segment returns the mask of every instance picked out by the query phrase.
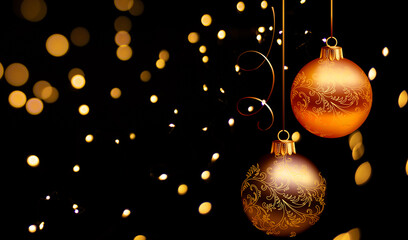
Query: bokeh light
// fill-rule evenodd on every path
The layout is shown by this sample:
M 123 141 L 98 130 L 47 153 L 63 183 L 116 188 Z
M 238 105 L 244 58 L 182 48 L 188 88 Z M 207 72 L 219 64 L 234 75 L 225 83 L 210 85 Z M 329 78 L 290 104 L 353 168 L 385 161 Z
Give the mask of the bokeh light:
M 204 215 L 208 214 L 211 210 L 212 208 L 212 204 L 209 202 L 205 202 L 201 203 L 198 210 L 200 214 Z
M 146 237 L 143 235 L 139 235 L 135 236 L 136 237 L 132 240 L 146 240 Z
M 213 154 L 211 160 L 211 162 L 214 162 L 218 160 L 220 156 L 220 154 L 216 152 L 216 153 Z
M 85 77 L 84 71 L 82 69 L 78 68 L 72 68 L 68 73 L 68 79 L 71 81 L 74 76 L 77 75 L 81 75 Z
M 35 155 L 31 155 L 27 157 L 27 164 L 31 167 L 38 167 L 40 162 L 39 158 Z
M 226 37 L 226 33 L 225 30 L 219 30 L 219 32 L 217 34 L 218 39 L 222 40 L 223 39 Z
M 196 32 L 192 32 L 190 33 L 189 33 L 188 37 L 188 41 L 193 44 L 198 42 L 200 38 L 199 34 Z
M 130 216 L 129 215 L 131 214 L 131 211 L 128 209 L 124 209 L 124 211 L 122 213 L 122 218 L 126 218 Z
M 370 81 L 371 79 L 371 81 L 375 79 L 377 75 L 377 72 L 375 68 L 374 67 L 370 69 L 368 73 L 368 77 Z
M 245 9 L 245 3 L 241 1 L 240 1 L 236 4 L 236 8 L 239 12 L 243 12 Z
M 163 181 L 167 180 L 168 176 L 168 175 L 164 173 L 162 174 L 157 178 L 161 181 Z
M 150 81 L 151 77 L 151 75 L 150 71 L 146 70 L 144 70 L 140 75 L 140 79 L 142 82 L 146 82 Z
M 201 177 L 203 180 L 208 180 L 209 179 L 211 175 L 210 171 L 206 170 L 202 172 Z
M 180 184 L 178 188 L 178 194 L 181 196 L 186 194 L 188 190 L 188 186 L 185 184 Z
M 35 233 L 37 229 L 37 226 L 33 224 L 34 225 L 30 225 L 28 228 L 28 231 L 31 233 Z
M 134 2 L 133 0 L 114 0 L 114 4 L 116 8 L 120 11 L 126 11 L 130 10 L 133 6 Z
M 92 134 L 88 134 L 87 136 L 86 134 L 85 140 L 88 144 L 89 143 L 93 141 L 94 140 L 94 136 Z
M 119 88 L 115 87 L 116 88 L 112 88 L 110 92 L 110 94 L 113 99 L 117 99 L 121 97 L 121 90 Z
M 40 21 L 46 16 L 47 12 L 47 6 L 44 0 L 24 0 L 21 2 L 20 9 L 21 13 L 24 19 L 25 19 L 32 22 L 36 22 Z
M 139 16 L 143 14 L 144 10 L 144 3 L 140 0 L 134 0 L 133 6 L 129 9 L 129 13 L 134 16 Z
M 211 15 L 207 14 L 205 14 L 201 17 L 201 21 L 202 25 L 207 27 L 211 25 L 212 21 L 212 19 Z
M 370 178 L 372 173 L 372 169 L 370 164 L 367 160 L 367 162 L 362 163 L 357 169 L 355 173 L 355 181 L 357 185 L 364 185 Z
M 114 27 L 117 32 L 122 31 L 130 32 L 128 31 L 130 31 L 132 27 L 132 23 L 130 19 L 126 16 L 120 16 L 116 18 L 114 22 Z
M 127 61 L 128 60 L 132 57 L 133 53 L 132 48 L 130 46 L 126 45 L 123 45 L 119 46 L 116 52 L 117 58 L 123 61 Z
M 73 88 L 77 89 L 81 89 L 85 86 L 86 82 L 86 81 L 83 75 L 79 74 L 74 75 L 71 79 L 71 84 Z
M 164 68 L 166 64 L 164 60 L 162 59 L 158 59 L 156 62 L 156 67 L 159 69 L 163 69 Z
M 65 55 L 68 51 L 69 47 L 69 43 L 67 39 L 64 35 L 55 33 L 57 34 L 52 34 L 46 41 L 46 48 L 49 54 L 56 57 L 60 57 Z
M 44 106 L 42 101 L 38 98 L 30 98 L 26 103 L 26 109 L 28 113 L 32 115 L 36 115 L 40 114 L 43 110 L 43 108 Z
M 406 106 L 408 99 L 408 94 L 406 90 L 403 90 L 400 94 L 398 98 L 398 105 L 400 108 L 404 108 L 402 107 Z
M 297 131 L 293 132 L 293 133 L 291 137 L 294 142 L 296 142 L 300 141 L 301 137 L 300 133 Z
M 44 80 L 39 80 L 41 81 L 36 82 L 33 87 L 33 92 L 36 97 L 42 99 L 46 99 L 50 97 L 52 92 L 51 84 L 48 82 Z
M 169 60 L 170 56 L 169 52 L 165 49 L 162 49 L 159 53 L 159 59 L 162 59 L 166 62 Z
M 120 30 L 122 31 L 118 31 L 115 35 L 115 42 L 118 46 L 125 45 L 129 45 L 131 41 L 131 37 L 129 33 L 126 31 Z
M 11 85 L 16 87 L 24 85 L 27 81 L 29 77 L 29 72 L 25 65 L 24 65 L 20 63 L 12 63 L 6 68 L 5 73 L 5 77 L 7 82 Z
M 27 98 L 26 97 L 26 96 L 22 91 L 16 90 L 12 92 L 11 92 L 8 99 L 10 105 L 15 108 L 19 108 L 23 107 L 26 103 Z
M 88 105 L 84 104 L 83 104 L 79 106 L 78 110 L 81 115 L 86 115 L 88 114 L 90 110 Z
M 76 173 L 80 171 L 80 167 L 77 163 L 75 166 L 74 164 L 73 171 L 74 172 Z
M 82 27 L 77 27 L 73 29 L 70 35 L 70 37 L 72 44 L 76 45 L 74 46 L 82 47 L 88 44 L 90 40 L 90 36 L 89 32 L 86 28 Z
M 387 57 L 389 55 L 389 51 L 388 47 L 384 47 L 382 51 L 382 55 L 385 57 Z
M 151 103 L 157 103 L 158 99 L 157 95 L 151 95 L 150 100 Z

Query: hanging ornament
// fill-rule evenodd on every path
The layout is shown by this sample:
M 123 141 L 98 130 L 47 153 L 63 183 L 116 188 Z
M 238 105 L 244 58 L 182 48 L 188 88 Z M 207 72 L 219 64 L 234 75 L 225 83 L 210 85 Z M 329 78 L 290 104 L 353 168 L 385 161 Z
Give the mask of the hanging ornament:
M 366 119 L 370 111 L 372 104 L 372 91 L 370 83 L 364 71 L 355 63 L 343 57 L 343 52 L 341 47 L 337 46 L 337 41 L 333 35 L 326 40 L 327 45 L 321 48 L 320 57 L 306 64 L 298 73 L 292 85 L 290 97 L 292 109 L 296 118 L 302 126 L 310 132 L 320 137 L 333 138 L 341 137 L 350 134 L 360 127 Z M 335 41 L 335 45 L 328 45 L 331 40 Z
M 269 235 L 291 237 L 306 230 L 318 221 L 325 205 L 326 182 L 319 171 L 313 163 L 302 155 L 296 153 L 294 141 L 288 140 L 281 140 L 278 132 L 278 140 L 272 142 L 271 153 L 263 156 L 257 164 L 251 166 L 246 175 L 241 187 L 241 197 L 244 211 L 249 219 L 255 227 Z M 290 134 L 285 130 L 288 135 Z

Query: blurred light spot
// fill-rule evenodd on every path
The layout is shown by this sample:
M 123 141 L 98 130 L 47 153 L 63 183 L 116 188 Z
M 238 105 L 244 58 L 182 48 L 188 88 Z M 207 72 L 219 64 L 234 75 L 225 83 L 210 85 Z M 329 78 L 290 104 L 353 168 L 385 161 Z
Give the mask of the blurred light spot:
M 46 41 L 46 48 L 49 54 L 56 57 L 60 57 L 66 54 L 69 48 L 69 43 L 66 37 L 60 34 L 52 34 Z
M 348 136 L 350 137 L 348 138 L 350 150 L 353 150 L 356 145 L 360 143 L 362 143 L 363 139 L 363 137 L 360 131 L 358 130 L 357 130 Z
M 44 221 L 40 223 L 39 226 L 39 230 L 43 230 L 45 223 Z
M 241 1 L 240 1 L 236 4 L 236 8 L 239 12 L 243 12 L 245 9 L 245 3 Z
M 261 3 L 261 7 L 262 9 L 266 9 L 268 6 L 268 2 L 265 0 L 263 0 Z
M 360 229 L 358 228 L 354 228 L 350 230 L 346 233 L 349 235 L 349 239 L 352 240 L 360 240 L 361 235 L 360 233 Z
M 225 90 L 222 88 L 219 89 L 221 93 L 225 94 Z
M 90 40 L 90 36 L 89 32 L 86 28 L 82 27 L 77 27 L 73 29 L 70 35 L 71 42 L 76 46 L 81 47 L 82 47 L 88 44 Z
M 208 131 L 208 127 L 203 127 L 202 130 L 203 131 L 205 132 Z
M 257 34 L 256 38 L 259 43 L 261 43 L 262 39 L 262 38 L 261 34 Z
M 166 64 L 164 60 L 162 59 L 158 59 L 156 62 L 156 67 L 159 69 L 163 69 L 164 68 Z
M 24 18 L 25 19 L 32 22 L 36 22 L 40 21 L 46 16 L 47 12 L 47 6 L 44 0 L 23 0 L 21 3 L 20 9 L 21 13 Z
M 173 123 L 171 123 L 170 122 L 169 127 L 173 128 L 177 126 Z
M 223 39 L 226 37 L 226 33 L 225 30 L 219 30 L 219 32 L 217 34 L 218 39 L 222 40 Z
M 208 214 L 211 210 L 212 208 L 212 204 L 209 202 L 205 202 L 201 203 L 198 210 L 200 214 L 204 215 Z
M 126 16 L 120 16 L 116 18 L 114 22 L 114 27 L 117 32 L 122 31 L 130 32 L 128 31 L 130 31 L 132 27 L 132 23 L 130 19 Z
M 30 98 L 26 103 L 26 109 L 28 113 L 32 115 L 36 115 L 40 114 L 43 110 L 43 104 L 41 100 L 37 98 Z
M 235 71 L 238 72 L 240 71 L 240 67 L 237 63 L 235 66 Z
M 46 98 L 42 99 L 47 103 L 53 103 L 57 101 L 59 97 L 59 93 L 57 89 L 54 87 L 51 86 L 47 87 L 43 90 L 47 93 L 49 91 L 51 92 L 50 96 Z
M 150 99 L 151 103 L 157 103 L 158 99 L 159 98 L 155 95 L 151 95 Z
M 254 109 L 254 107 L 253 106 L 249 106 L 248 108 L 248 112 L 252 112 Z
M 377 72 L 375 68 L 374 67 L 370 69 L 368 73 L 368 77 L 371 81 L 375 79 L 377 74 Z
M 265 31 L 265 27 L 264 26 L 260 26 L 259 28 L 258 26 L 258 32 L 260 33 L 264 33 Z
M 90 110 L 88 105 L 84 104 L 82 104 L 78 109 L 79 113 L 82 115 L 86 115 L 88 114 Z
M 5 77 L 7 82 L 11 85 L 16 87 L 24 85 L 27 81 L 29 77 L 29 73 L 28 70 L 23 64 L 19 63 L 12 63 L 6 68 L 5 73 Z
M 186 194 L 188 190 L 188 186 L 185 184 L 180 184 L 178 188 L 178 194 L 180 195 L 184 195 Z
M 37 226 L 33 224 L 34 225 L 30 225 L 28 228 L 28 231 L 31 233 L 35 233 L 37 229 Z
M 139 235 L 135 236 L 136 237 L 132 240 L 146 240 L 146 237 L 143 235 Z
M 207 47 L 205 45 L 201 45 L 199 48 L 199 52 L 203 54 L 207 51 Z
M 127 218 L 131 213 L 132 212 L 128 209 L 125 209 L 122 213 L 122 218 Z
M 4 73 L 4 68 L 2 64 L 0 62 L 0 79 L 1 79 Z
M 118 31 L 115 35 L 115 42 L 118 46 L 125 45 L 129 45 L 131 41 L 131 37 L 129 33 L 126 31 L 125 31 L 121 30 L 123 31 Z
M 121 90 L 118 88 L 113 88 L 112 90 L 111 88 L 110 94 L 113 99 L 117 99 L 120 98 L 121 94 Z
M 71 83 L 72 87 L 74 87 L 76 89 L 81 89 L 85 86 L 86 82 L 86 81 L 83 75 L 77 74 L 75 75 L 71 78 Z
M 211 174 L 210 175 L 210 171 L 206 170 L 202 172 L 201 177 L 203 180 L 208 180 L 209 179 Z
M 277 40 L 277 44 L 280 45 L 282 45 L 282 41 L 279 37 Z
M 129 9 L 129 13 L 134 16 L 139 16 L 143 14 L 144 10 L 144 5 L 142 1 L 140 0 L 134 0 L 134 2 L 133 6 Z
M 352 158 L 355 160 L 357 160 L 361 158 L 364 154 L 365 150 L 364 146 L 362 142 L 357 143 L 353 148 L 352 151 Z
M 134 140 L 136 138 L 136 134 L 134 133 L 130 133 L 129 136 L 130 140 Z
M 178 109 L 174 109 L 173 113 L 176 114 L 180 113 L 179 112 Z
M 115 143 L 118 144 L 120 143 L 120 140 L 119 139 L 115 139 Z
M 364 162 L 358 167 L 355 173 L 355 181 L 357 185 L 362 185 L 366 183 L 370 178 L 372 173 L 372 169 L 370 163 L 368 162 Z
M 408 176 L 408 160 L 407 158 L 406 166 L 405 167 L 406 173 Z
M 164 49 L 160 51 L 159 54 L 159 59 L 163 59 L 166 63 L 168 61 L 170 56 L 169 52 L 165 49 Z
M 382 51 L 382 55 L 385 57 L 387 57 L 389 54 L 389 49 L 386 47 L 384 47 Z
M 80 171 L 80 167 L 77 163 L 73 168 L 73 172 L 77 173 L 78 172 Z
M 220 156 L 219 153 L 215 153 L 212 155 L 211 162 L 214 162 L 218 160 Z
M 235 123 L 235 122 L 234 118 L 230 118 L 228 121 L 228 125 L 231 127 L 233 127 Z
M 167 180 L 168 176 L 168 175 L 164 173 L 162 174 L 158 177 L 159 180 L 162 181 Z
M 75 214 L 78 214 L 79 212 L 78 208 L 77 210 L 76 208 L 74 211 Z
M 27 157 L 27 164 L 31 167 L 37 167 L 39 164 L 39 158 L 35 155 L 31 155 Z
M 128 60 L 132 57 L 133 53 L 132 48 L 130 46 L 126 45 L 123 45 L 119 46 L 116 52 L 117 58 L 123 61 L 127 61 Z
M 116 8 L 120 11 L 127 11 L 131 9 L 134 3 L 134 1 L 132 0 L 114 0 L 114 4 Z
M 140 75 L 140 79 L 142 82 L 146 82 L 150 81 L 151 77 L 151 73 L 147 70 L 144 70 Z
M 74 209 L 78 209 L 79 206 L 77 204 L 73 204 L 72 207 Z
M 196 32 L 193 32 L 189 33 L 188 37 L 188 41 L 193 44 L 198 42 L 200 37 L 199 38 L 199 34 Z
M 11 92 L 8 99 L 10 105 L 15 108 L 20 108 L 24 106 L 26 102 L 27 99 L 25 94 L 22 91 L 16 90 L 12 92 Z
M 41 80 L 37 82 L 36 82 L 33 87 L 33 92 L 36 97 L 41 99 L 45 99 L 50 97 L 52 92 L 52 89 L 50 83 L 46 81 L 42 80 Z
M 291 137 L 294 142 L 298 142 L 301 138 L 301 136 L 299 132 L 297 131 L 295 131 L 292 135 Z
M 87 136 L 86 134 L 85 140 L 88 144 L 89 143 L 93 141 L 94 140 L 94 136 L 92 134 L 88 134 Z
M 406 90 L 403 90 L 400 94 L 398 100 L 398 105 L 401 109 L 402 108 L 407 104 L 408 98 L 408 94 Z
M 212 17 L 208 14 L 205 14 L 201 17 L 201 21 L 202 25 L 207 27 L 211 25 L 212 21 Z
M 71 69 L 68 73 L 68 80 L 69 78 L 70 82 L 75 75 L 80 75 L 85 76 L 85 75 L 82 69 L 78 68 L 75 68 Z
M 304 4 L 306 1 L 307 0 L 300 0 L 300 4 Z
M 205 55 L 205 56 L 202 57 L 202 61 L 203 63 L 207 63 L 209 61 L 209 57 Z
M 204 92 L 208 91 L 208 88 L 206 84 L 203 84 L 203 91 L 206 91 Z

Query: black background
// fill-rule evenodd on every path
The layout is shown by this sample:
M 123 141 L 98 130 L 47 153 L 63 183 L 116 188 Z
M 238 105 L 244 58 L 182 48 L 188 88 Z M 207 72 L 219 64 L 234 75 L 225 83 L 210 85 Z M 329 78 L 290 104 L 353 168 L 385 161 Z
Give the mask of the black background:
M 271 10 L 260 9 L 260 1 L 245 1 L 246 9 L 242 14 L 236 10 L 236 1 L 144 1 L 144 14 L 136 17 L 116 9 L 112 1 L 47 1 L 48 13 L 42 21 L 35 23 L 24 20 L 18 13 L 18 1 L 2 2 L 0 8 L 0 60 L 4 67 L 14 62 L 22 62 L 30 71 L 29 81 L 22 87 L 12 87 L 2 78 L 0 82 L 0 102 L 2 117 L 0 128 L 2 139 L 1 171 L 4 227 L 3 235 L 23 239 L 132 239 L 140 233 L 151 239 L 275 239 L 254 228 L 241 209 L 240 188 L 248 168 L 270 150 L 270 146 L 281 126 L 281 47 L 275 43 L 269 56 L 276 72 L 275 90 L 269 103 L 275 114 L 275 123 L 270 131 L 259 131 L 256 126 L 257 121 L 266 126 L 271 119 L 265 109 L 253 117 L 241 117 L 236 110 L 237 100 L 248 95 L 266 99 L 271 82 L 269 69 L 265 66 L 254 72 L 236 73 L 234 69 L 238 55 L 245 50 L 256 50 L 266 53 L 269 46 L 271 34 L 267 32 L 261 45 L 255 39 L 258 26 L 273 25 Z M 355 1 L 335 1 L 334 33 L 347 58 L 358 64 L 367 73 L 372 66 L 377 69 L 377 77 L 372 83 L 374 100 L 370 115 L 360 129 L 365 147 L 365 155 L 358 162 L 352 159 L 347 137 L 336 139 L 323 139 L 310 134 L 299 125 L 293 115 L 287 98 L 286 125 L 289 132 L 300 131 L 302 138 L 296 145 L 298 152 L 312 160 L 327 180 L 327 205 L 318 223 L 300 235 L 296 239 L 332 239 L 341 233 L 356 227 L 360 228 L 362 239 L 371 239 L 379 234 L 395 237 L 404 236 L 407 177 L 405 172 L 407 137 L 407 108 L 400 109 L 397 104 L 399 93 L 407 88 L 404 34 L 406 22 L 403 16 L 403 5 L 391 2 Z M 330 36 L 330 1 L 309 1 L 302 5 L 297 1 L 287 1 L 286 23 L 286 85 L 287 93 L 296 74 L 303 65 L 319 56 L 322 38 Z M 32 85 L 39 80 L 47 80 L 60 91 L 57 103 L 46 104 L 41 115 L 31 116 L 23 109 L 13 109 L 8 103 L 8 94 L 17 88 L 32 97 Z M 84 47 L 71 46 L 67 54 L 59 58 L 48 55 L 44 42 L 53 32 L 68 36 L 76 26 L 83 26 L 90 31 L 90 43 Z M 133 57 L 124 63 L 116 58 L 114 19 L 122 15 L 129 16 L 133 25 L 130 31 Z M 366 160 L 372 165 L 372 177 L 367 184 L 358 187 L 354 181 L 355 169 Z M 77 66 L 85 72 L 86 86 L 80 90 L 73 89 L 67 77 L 68 71 Z M 171 56 L 165 68 L 159 71 L 155 66 L 160 49 L 167 49 Z M 281 2 L 268 1 L 276 10 L 276 39 L 281 28 Z M 205 201 L 211 202 L 213 207 L 209 215 L 199 215 L 198 206 Z M 32 153 L 41 159 L 37 169 L 27 166 L 26 159 Z M 32 234 L 28 232 L 28 225 L 45 221 L 44 230 Z M 204 13 L 210 13 L 214 21 L 210 27 L 203 27 L 199 21 Z M 139 80 L 140 72 L 147 69 L 152 73 L 152 80 L 145 84 Z M 193 31 L 200 33 L 200 42 L 190 45 L 186 36 Z M 208 64 L 202 63 L 198 46 L 207 45 Z M 115 86 L 122 90 L 122 97 L 114 101 L 108 93 Z M 88 116 L 78 115 L 78 106 L 84 103 L 91 107 Z M 178 196 L 177 188 L 183 182 L 190 188 L 185 196 Z M 211 170 L 211 178 L 205 181 L 200 178 L 202 170 Z M 228 33 L 224 40 L 218 40 L 216 34 L 222 28 Z M 83 138 L 90 133 L 96 138 L 92 143 L 86 143 Z M 131 209 L 131 215 L 125 219 L 120 216 L 125 208 Z M 214 152 L 220 152 L 220 159 L 211 164 L 211 157 Z M 391 51 L 388 57 L 382 56 L 381 51 L 386 45 Z M 155 105 L 148 100 L 153 93 L 160 99 Z M 168 173 L 167 181 L 157 180 L 161 173 Z M 79 204 L 79 214 L 74 214 L 72 203 Z M 82 169 L 77 174 L 71 170 L 78 163 Z M 227 122 L 233 116 L 236 124 L 231 128 Z M 128 139 L 131 132 L 136 134 L 136 140 Z M 202 90 L 203 83 L 209 87 L 208 93 Z M 176 108 L 180 111 L 176 116 L 172 111 Z M 169 127 L 170 122 L 177 126 L 173 129 Z M 201 131 L 207 125 L 208 131 Z

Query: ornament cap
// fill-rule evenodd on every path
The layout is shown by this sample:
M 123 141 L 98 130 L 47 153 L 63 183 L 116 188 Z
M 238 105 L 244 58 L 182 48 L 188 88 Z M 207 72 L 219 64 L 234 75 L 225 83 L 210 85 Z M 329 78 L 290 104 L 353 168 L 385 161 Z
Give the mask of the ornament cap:
M 276 140 L 272 142 L 271 153 L 275 153 L 275 155 L 289 155 L 296 154 L 296 151 L 294 141 L 290 140 Z
M 320 58 L 323 59 L 328 59 L 331 61 L 335 60 L 339 60 L 343 59 L 343 52 L 341 47 L 335 46 L 325 46 L 321 48 Z

